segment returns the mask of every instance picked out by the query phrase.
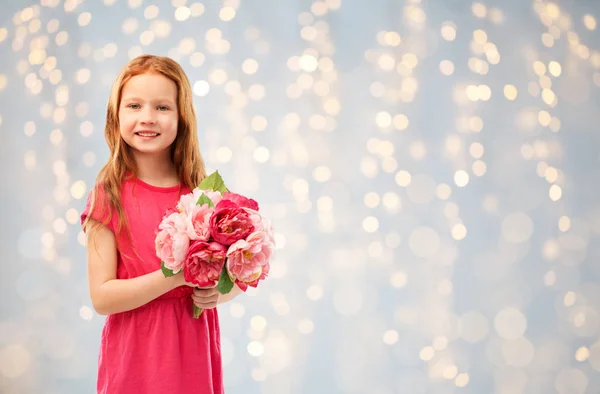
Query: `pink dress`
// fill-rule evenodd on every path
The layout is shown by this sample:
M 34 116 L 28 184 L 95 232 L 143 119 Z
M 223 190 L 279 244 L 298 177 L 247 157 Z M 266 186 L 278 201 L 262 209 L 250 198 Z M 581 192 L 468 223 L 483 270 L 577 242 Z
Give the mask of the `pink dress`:
M 217 309 L 204 310 L 199 319 L 192 319 L 192 288 L 183 285 L 134 310 L 107 316 L 102 333 L 98 362 L 97 392 L 104 394 L 130 394 L 134 393 L 155 394 L 175 393 L 180 394 L 223 394 L 222 364 L 220 350 L 220 330 Z M 188 193 L 189 189 L 182 189 L 178 186 L 166 188 L 154 187 L 135 178 L 122 183 L 121 202 L 128 220 L 132 242 L 123 231 L 117 236 L 118 252 L 117 279 L 124 279 L 137 277 L 160 269 L 161 263 L 155 253 L 154 240 L 158 226 L 166 211 L 175 207 L 181 193 Z M 110 216 L 109 228 L 115 233 L 117 214 Z M 81 217 L 82 222 L 90 212 L 90 197 Z M 100 220 L 100 216 L 94 213 L 94 219 Z

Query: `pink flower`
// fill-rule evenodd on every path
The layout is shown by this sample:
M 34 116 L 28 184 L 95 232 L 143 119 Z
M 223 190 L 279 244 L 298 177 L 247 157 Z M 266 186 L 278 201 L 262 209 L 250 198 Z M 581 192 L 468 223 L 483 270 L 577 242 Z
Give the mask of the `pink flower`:
M 258 211 L 247 208 L 243 208 L 248 214 L 252 223 L 254 224 L 255 231 L 264 231 L 270 241 L 274 245 L 274 235 L 272 227 L 271 222 L 260 214 Z
M 230 278 L 235 281 L 243 291 L 248 286 L 256 287 L 259 281 L 266 277 L 270 268 L 269 261 L 271 257 L 273 249 L 272 244 L 267 235 L 264 231 L 256 231 L 251 234 L 244 240 L 239 240 L 230 246 L 227 252 L 227 268 Z
M 190 246 L 187 257 L 185 261 L 184 277 L 187 282 L 193 283 L 201 287 L 217 285 L 225 260 L 227 248 L 219 243 L 213 242 L 209 243 L 201 241 L 196 241 Z
M 231 245 L 237 241 L 245 238 L 254 231 L 254 227 L 246 211 L 230 200 L 222 200 L 217 204 L 210 220 L 210 231 L 214 241 L 218 242 L 224 245 Z
M 160 230 L 155 240 L 156 255 L 164 262 L 164 265 L 175 273 L 179 272 L 182 268 L 189 246 L 189 239 L 186 230 L 186 216 L 180 212 L 175 212 L 164 218 L 159 227 Z
M 222 197 L 220 193 L 218 192 L 206 190 L 202 190 L 195 188 L 192 192 L 181 196 L 179 201 L 177 205 L 177 209 L 181 212 L 185 213 L 190 214 L 194 207 L 197 206 L 198 199 L 200 198 L 203 193 L 209 197 L 213 203 L 213 205 L 217 205 L 221 201 Z
M 259 208 L 258 203 L 254 200 L 235 193 L 227 192 L 223 196 L 223 200 L 228 200 L 233 202 L 241 208 L 249 208 L 258 212 Z
M 194 206 L 187 217 L 187 234 L 191 240 L 209 241 L 210 236 L 210 219 L 215 208 L 211 208 L 206 204 Z

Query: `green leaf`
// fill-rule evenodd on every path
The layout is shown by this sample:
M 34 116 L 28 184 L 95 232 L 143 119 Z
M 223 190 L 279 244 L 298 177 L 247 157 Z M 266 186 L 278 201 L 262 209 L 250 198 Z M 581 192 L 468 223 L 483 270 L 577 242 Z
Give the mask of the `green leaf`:
M 170 277 L 175 275 L 173 271 L 165 266 L 165 264 L 163 260 L 161 263 L 161 268 L 162 272 L 165 277 Z
M 222 194 L 228 191 L 225 185 L 223 180 L 217 170 L 203 180 L 198 187 L 198 189 L 203 190 L 211 190 L 220 192 Z
M 227 271 L 226 263 L 225 263 L 221 272 L 219 280 L 217 287 L 217 289 L 221 294 L 225 294 L 229 293 L 232 289 L 234 284 L 229 275 Z
M 197 205 L 201 205 L 208 204 L 209 207 L 214 207 L 214 203 L 212 201 L 207 195 L 203 193 L 199 198 L 196 204 Z

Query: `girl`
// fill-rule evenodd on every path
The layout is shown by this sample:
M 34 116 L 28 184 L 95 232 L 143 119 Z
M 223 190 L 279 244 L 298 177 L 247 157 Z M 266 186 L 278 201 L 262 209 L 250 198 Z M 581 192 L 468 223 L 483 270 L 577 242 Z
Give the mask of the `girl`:
M 157 227 L 167 210 L 174 208 L 181 194 L 189 193 L 207 175 L 199 149 L 191 86 L 181 66 L 169 58 L 144 55 L 131 60 L 123 69 L 115 81 L 108 101 L 105 136 L 110 152 L 110 158 L 99 174 L 81 218 L 83 228 L 87 235 L 88 279 L 91 299 L 96 312 L 107 316 L 102 333 L 97 384 L 97 392 L 111 394 L 162 394 L 167 393 L 222 394 L 223 390 L 219 321 L 216 306 L 233 298 L 242 291 L 236 286 L 228 295 L 221 295 L 215 288 L 195 289 L 185 281 L 181 273 L 168 278 L 163 277 L 155 251 L 154 242 Z M 192 319 L 192 302 L 204 310 L 199 319 Z

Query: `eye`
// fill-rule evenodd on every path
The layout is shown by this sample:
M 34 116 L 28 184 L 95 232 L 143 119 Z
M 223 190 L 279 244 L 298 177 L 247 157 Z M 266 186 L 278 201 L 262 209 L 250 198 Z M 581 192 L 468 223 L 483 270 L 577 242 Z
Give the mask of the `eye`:
M 140 105 L 139 104 L 131 103 L 133 104 L 128 104 L 127 107 L 133 109 L 139 109 L 140 107 Z
M 165 106 L 158 106 L 159 111 L 168 111 L 169 109 L 169 107 Z

